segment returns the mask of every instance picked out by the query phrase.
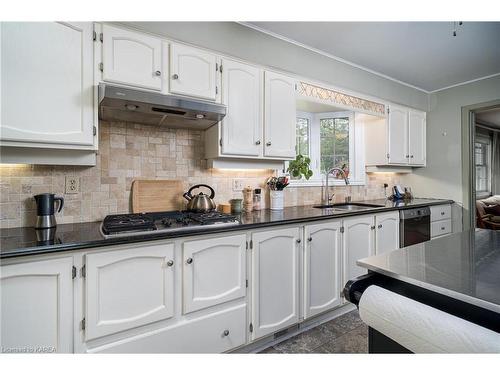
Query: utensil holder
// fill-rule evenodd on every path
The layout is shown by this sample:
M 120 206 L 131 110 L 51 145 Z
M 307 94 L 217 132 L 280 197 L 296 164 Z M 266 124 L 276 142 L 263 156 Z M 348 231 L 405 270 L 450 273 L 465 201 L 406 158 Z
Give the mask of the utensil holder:
M 284 191 L 282 190 L 270 190 L 270 209 L 273 210 L 283 210 L 284 206 Z

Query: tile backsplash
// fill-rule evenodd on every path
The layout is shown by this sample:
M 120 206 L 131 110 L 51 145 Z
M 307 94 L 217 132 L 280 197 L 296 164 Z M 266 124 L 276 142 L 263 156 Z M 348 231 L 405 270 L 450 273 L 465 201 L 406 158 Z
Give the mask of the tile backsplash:
M 204 157 L 203 131 L 172 129 L 128 123 L 100 122 L 99 150 L 96 167 L 21 165 L 0 165 L 0 227 L 33 226 L 36 214 L 36 207 L 32 196 L 40 193 L 51 192 L 65 197 L 65 204 L 61 213 L 57 214 L 57 223 L 70 223 L 102 220 L 108 214 L 128 212 L 131 210 L 130 190 L 132 181 L 136 178 L 179 179 L 183 181 L 185 191 L 193 184 L 204 183 L 211 185 L 216 191 L 216 203 L 223 203 L 232 198 L 242 198 L 241 192 L 232 192 L 232 178 L 242 178 L 245 186 L 259 187 L 263 188 L 266 178 L 273 174 L 274 170 L 229 170 L 207 169 Z M 368 174 L 366 186 L 335 187 L 336 201 L 341 202 L 346 194 L 351 195 L 353 200 L 384 198 L 383 182 L 391 185 L 401 182 L 398 174 Z M 314 204 L 321 200 L 322 187 L 290 187 L 285 190 L 285 206 Z M 76 194 L 64 194 L 66 176 L 73 176 L 80 179 L 80 192 Z

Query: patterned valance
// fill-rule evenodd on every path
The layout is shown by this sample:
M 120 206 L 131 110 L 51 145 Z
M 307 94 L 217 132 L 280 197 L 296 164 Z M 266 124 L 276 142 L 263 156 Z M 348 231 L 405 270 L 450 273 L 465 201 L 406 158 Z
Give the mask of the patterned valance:
M 371 112 L 376 114 L 385 115 L 385 105 L 380 103 L 345 94 L 340 92 L 324 88 L 303 82 L 299 82 L 297 92 L 301 95 L 308 97 L 322 100 L 350 107 L 354 110 L 356 109 Z

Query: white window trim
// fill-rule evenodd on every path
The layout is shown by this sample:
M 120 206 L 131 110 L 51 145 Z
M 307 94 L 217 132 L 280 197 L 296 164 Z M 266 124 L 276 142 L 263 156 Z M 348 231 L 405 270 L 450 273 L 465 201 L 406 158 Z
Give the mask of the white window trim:
M 303 178 L 300 180 L 290 180 L 290 187 L 320 187 L 326 185 L 326 179 L 325 175 L 320 173 L 320 119 L 336 117 L 349 117 L 349 141 L 350 169 L 349 185 L 358 186 L 366 185 L 364 145 L 364 134 L 362 122 L 356 121 L 356 113 L 349 111 L 344 111 L 340 112 L 329 112 L 319 113 L 297 112 L 297 117 L 309 119 L 309 137 L 310 141 L 309 148 L 309 156 L 311 159 L 311 168 L 315 174 L 308 180 Z M 331 178 L 329 180 L 329 186 L 345 186 L 344 180 Z M 288 161 L 285 165 L 285 172 L 288 167 Z
M 491 149 L 492 145 L 491 140 L 489 137 L 478 135 L 475 141 L 478 143 L 482 143 L 487 145 L 486 150 L 486 155 L 483 155 L 486 161 L 488 178 L 487 190 L 476 190 L 476 199 L 486 198 L 491 196 L 492 171 L 491 168 L 491 154 L 492 150 Z M 475 186 L 477 183 L 477 175 L 476 177 Z

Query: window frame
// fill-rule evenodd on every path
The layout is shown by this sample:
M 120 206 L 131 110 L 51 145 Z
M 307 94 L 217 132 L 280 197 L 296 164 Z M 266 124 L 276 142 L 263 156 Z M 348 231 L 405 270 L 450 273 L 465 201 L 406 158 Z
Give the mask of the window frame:
M 476 171 L 475 176 L 476 181 L 474 182 L 476 190 L 476 198 L 485 198 L 491 196 L 491 184 L 492 180 L 491 159 L 491 149 L 492 145 L 491 138 L 486 136 L 476 136 L 475 143 L 479 143 L 485 145 L 484 149 L 485 151 L 483 158 L 484 163 L 480 165 L 476 165 L 476 146 L 474 143 L 474 169 L 478 166 L 483 166 L 486 168 L 487 182 L 486 190 L 477 190 L 477 184 L 478 176 Z
M 299 180 L 290 179 L 290 186 L 300 187 L 303 186 L 324 186 L 326 182 L 325 174 L 322 174 L 320 170 L 320 153 L 321 149 L 320 144 L 321 139 L 320 132 L 320 120 L 330 118 L 349 117 L 349 163 L 350 173 L 349 177 L 350 185 L 366 185 L 365 168 L 363 129 L 361 123 L 356 121 L 356 113 L 352 111 L 341 111 L 314 113 L 297 111 L 296 118 L 305 118 L 309 119 L 309 156 L 311 159 L 311 169 L 314 175 L 308 180 L 303 178 Z M 330 186 L 345 186 L 344 179 L 338 179 L 330 178 L 329 181 Z M 285 170 L 289 167 L 287 162 Z

